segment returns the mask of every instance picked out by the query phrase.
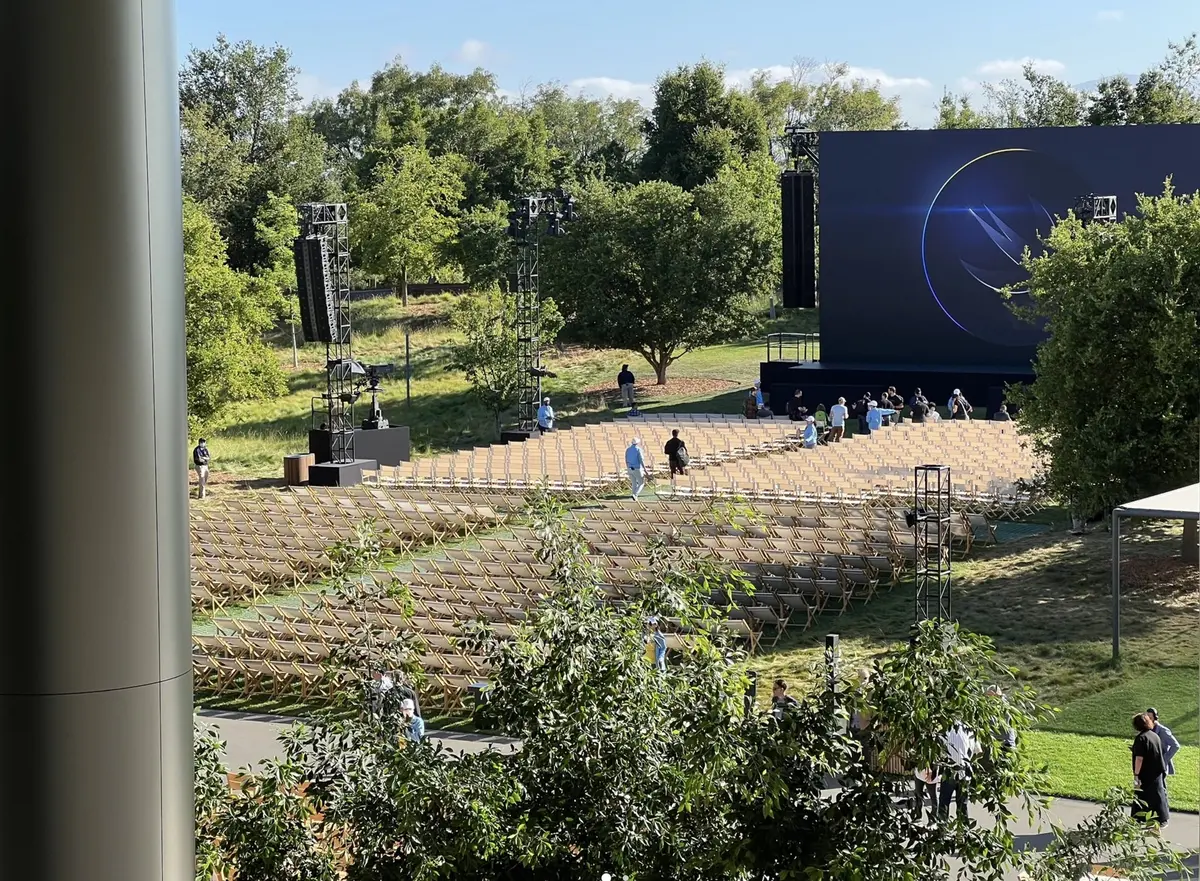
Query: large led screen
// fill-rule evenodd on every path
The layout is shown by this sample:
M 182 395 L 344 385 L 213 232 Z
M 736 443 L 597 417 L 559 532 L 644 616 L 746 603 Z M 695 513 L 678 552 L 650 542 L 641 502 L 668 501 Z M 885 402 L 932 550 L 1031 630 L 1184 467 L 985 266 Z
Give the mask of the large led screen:
M 1116 195 L 1118 214 L 1136 209 L 1135 193 L 1159 194 L 1165 179 L 1172 175 L 1177 193 L 1200 190 L 1200 125 L 1033 129 L 823 133 L 820 146 L 820 291 L 822 360 L 844 364 L 908 364 L 1027 368 L 1045 329 L 1016 317 L 999 292 L 1011 287 L 1015 303 L 1024 301 L 1021 256 L 1026 247 L 1041 252 L 1040 237 L 1085 194 Z

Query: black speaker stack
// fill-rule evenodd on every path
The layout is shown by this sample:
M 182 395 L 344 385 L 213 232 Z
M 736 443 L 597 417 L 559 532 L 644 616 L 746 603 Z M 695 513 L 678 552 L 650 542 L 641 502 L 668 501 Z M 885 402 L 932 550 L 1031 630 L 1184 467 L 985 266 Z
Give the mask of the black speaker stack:
M 781 177 L 783 250 L 782 255 L 782 284 L 783 304 L 784 308 L 812 308 L 816 307 L 816 207 L 814 174 L 809 171 L 786 171 Z
M 313 235 L 299 236 L 293 244 L 303 336 L 306 342 L 333 343 L 337 333 L 337 318 L 328 260 L 328 243 L 324 237 Z

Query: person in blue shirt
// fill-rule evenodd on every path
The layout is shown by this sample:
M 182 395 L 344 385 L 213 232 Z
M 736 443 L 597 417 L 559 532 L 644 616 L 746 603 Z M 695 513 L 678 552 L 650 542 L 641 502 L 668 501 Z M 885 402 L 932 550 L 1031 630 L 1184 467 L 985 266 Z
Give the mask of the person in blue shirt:
M 625 453 L 625 458 L 630 480 L 632 499 L 637 500 L 645 484 L 645 460 L 640 445 L 640 439 L 635 437 Z
M 868 402 L 868 408 L 865 419 L 868 433 L 873 433 L 881 428 L 884 416 L 889 416 L 894 415 L 898 412 L 894 409 L 879 407 L 876 401 L 873 400 Z
M 1158 736 L 1162 746 L 1163 760 L 1166 776 L 1172 776 L 1176 773 L 1173 761 L 1174 756 L 1179 752 L 1181 745 L 1170 729 L 1159 721 L 1157 710 L 1152 707 L 1146 710 L 1146 714 L 1152 724 L 1152 729 Z
M 662 628 L 661 622 L 658 616 L 652 616 L 647 620 L 651 631 L 649 640 L 654 646 L 655 667 L 661 672 L 666 672 L 667 640 L 666 635 Z
M 550 399 L 547 395 L 543 400 L 537 411 L 537 418 L 538 428 L 543 434 L 553 430 L 555 417 L 554 411 L 550 404 Z
M 400 735 L 403 740 L 418 743 L 424 738 L 425 731 L 423 718 L 415 714 L 415 701 L 406 698 L 401 703 L 401 712 Z
M 802 439 L 804 447 L 808 449 L 814 449 L 818 442 L 818 430 L 813 416 L 807 416 L 805 427 L 803 430 Z
M 761 410 L 765 408 L 765 402 L 761 387 L 761 382 L 756 380 L 753 387 L 754 391 L 755 402 L 758 409 Z

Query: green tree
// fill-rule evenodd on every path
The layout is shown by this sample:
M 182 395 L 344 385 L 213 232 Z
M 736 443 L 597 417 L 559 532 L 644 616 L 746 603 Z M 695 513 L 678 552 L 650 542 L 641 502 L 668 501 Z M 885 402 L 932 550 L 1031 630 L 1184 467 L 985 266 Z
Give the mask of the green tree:
M 500 435 L 503 414 L 517 404 L 517 396 L 522 384 L 517 365 L 516 302 L 514 296 L 494 291 L 460 298 L 450 317 L 459 338 L 451 344 L 452 365 L 465 373 L 473 396 L 494 416 L 496 436 Z M 538 335 L 544 347 L 552 346 L 563 326 L 562 318 L 554 301 L 546 296 L 541 301 Z
M 979 112 L 972 107 L 969 95 L 956 95 L 946 90 L 937 104 L 938 117 L 934 127 L 938 129 L 975 129 L 989 127 L 989 121 L 985 114 Z
M 198 202 L 214 217 L 224 217 L 244 193 L 252 168 L 245 160 L 243 151 L 231 139 L 225 130 L 212 123 L 208 106 L 183 108 L 181 112 L 181 167 L 183 192 Z
M 712 179 L 729 163 L 767 152 L 769 146 L 766 125 L 758 105 L 746 93 L 726 86 L 723 68 L 708 61 L 689 67 L 682 67 L 661 77 L 656 84 L 654 108 L 645 123 L 646 151 L 642 161 L 642 174 L 645 179 L 659 180 L 690 190 Z
M 274 323 L 278 293 L 261 280 L 229 268 L 225 246 L 214 222 L 193 199 L 185 197 L 183 205 L 183 232 L 185 272 L 187 391 L 189 420 L 199 425 L 218 417 L 228 405 L 240 401 L 277 395 L 285 390 L 285 384 L 275 357 L 261 337 Z
M 1038 72 L 1030 62 L 1024 66 L 1021 79 L 1006 79 L 997 84 L 985 83 L 983 88 L 987 101 L 986 114 L 991 127 L 1009 128 L 1030 127 L 1064 127 L 1084 124 L 1087 97 L 1055 76 Z
M 277 292 L 278 300 L 276 307 L 278 316 L 290 325 L 293 369 L 298 368 L 298 345 L 296 327 L 301 318 L 297 290 L 293 244 L 299 233 L 296 208 L 288 198 L 268 193 L 266 202 L 260 207 L 255 219 L 256 236 L 260 250 L 266 255 L 265 260 L 255 267 L 256 275 L 273 290 Z
M 1200 100 L 1169 80 L 1162 70 L 1151 70 L 1142 74 L 1134 85 L 1124 76 L 1103 79 L 1098 85 L 1096 91 L 1089 99 L 1086 121 L 1091 125 L 1134 125 L 1200 122 Z
M 185 110 L 205 109 L 211 124 L 222 130 L 232 143 L 238 146 L 245 162 L 258 163 L 266 159 L 278 144 L 290 109 L 298 99 L 295 81 L 297 70 L 291 64 L 290 52 L 282 46 L 260 47 L 249 41 L 231 42 L 221 33 L 212 48 L 191 50 L 180 73 L 179 88 L 181 107 Z
M 478 206 L 463 213 L 459 219 L 456 236 L 445 244 L 443 251 L 443 262 L 459 266 L 466 281 L 477 289 L 488 289 L 506 280 L 513 267 L 512 241 L 507 232 L 507 210 L 502 204 L 495 207 Z
M 572 334 L 588 344 L 632 350 L 641 354 L 655 371 L 658 384 L 666 384 L 668 367 L 691 349 L 735 338 L 755 327 L 755 305 L 774 290 L 779 278 L 779 210 L 777 168 L 767 155 L 761 153 L 751 162 L 723 167 L 715 179 L 690 193 L 664 181 L 649 181 L 630 188 L 613 189 L 597 183 L 580 192 L 579 218 L 565 236 L 544 244 L 543 285 L 558 301 Z
M 360 267 L 394 285 L 406 303 L 409 276 L 428 276 L 438 269 L 443 249 L 456 233 L 459 204 L 463 196 L 462 161 L 456 156 L 433 157 L 419 147 L 401 147 L 389 161 L 377 166 L 373 185 L 356 201 L 351 229 Z
M 644 108 L 635 100 L 597 99 L 579 95 L 571 96 L 560 84 L 547 84 L 539 87 L 527 104 L 529 111 L 540 116 L 545 126 L 553 182 L 559 186 L 575 187 L 591 176 L 614 181 L 630 182 L 635 179 L 644 144 L 642 129 L 646 116 Z
M 1050 335 L 1038 348 L 1034 366 L 1037 379 L 1032 385 L 1010 390 L 1020 409 L 1019 424 L 1045 462 L 1044 488 L 1085 516 L 1136 498 L 1194 481 L 1200 462 L 1197 447 L 1200 423 L 1200 198 L 1195 195 L 1176 196 L 1169 183 L 1160 197 L 1139 197 L 1137 208 L 1118 223 L 1084 225 L 1072 215 L 1054 225 L 1048 237 L 1046 254 L 1027 260 L 1033 314 L 1046 319 Z

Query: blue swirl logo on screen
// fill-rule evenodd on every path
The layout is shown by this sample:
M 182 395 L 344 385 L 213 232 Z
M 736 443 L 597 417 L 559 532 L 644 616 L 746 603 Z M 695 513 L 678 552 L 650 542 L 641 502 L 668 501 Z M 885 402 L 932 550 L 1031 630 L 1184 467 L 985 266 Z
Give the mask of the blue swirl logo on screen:
M 1026 247 L 1035 255 L 1042 252 L 1041 238 L 1049 232 L 1056 215 L 1063 216 L 1079 195 L 1089 191 L 1079 174 L 1072 167 L 1046 154 L 1022 148 L 1010 148 L 984 153 L 959 168 L 943 183 L 929 206 L 922 233 L 922 263 L 929 289 L 939 307 L 956 326 L 983 341 L 1012 347 L 1033 345 L 1045 336 L 1044 324 L 1018 319 L 1000 293 L 1010 286 L 1014 305 L 1028 305 L 1027 275 L 1022 260 Z

